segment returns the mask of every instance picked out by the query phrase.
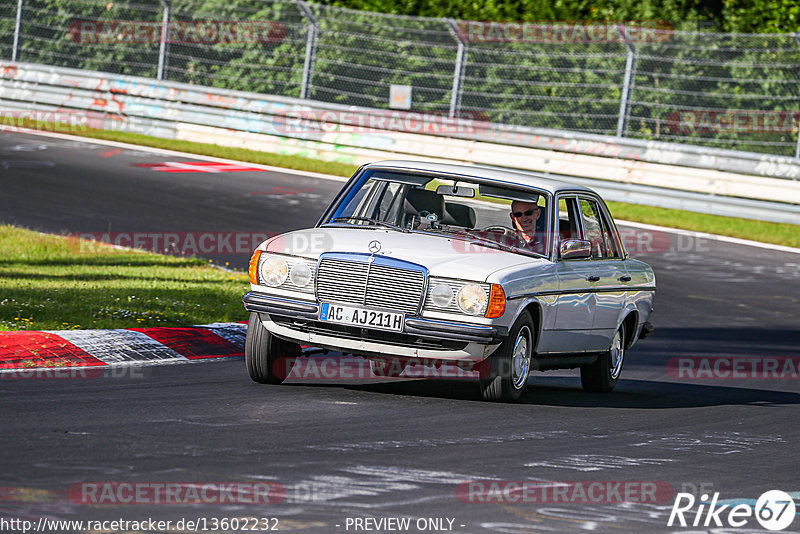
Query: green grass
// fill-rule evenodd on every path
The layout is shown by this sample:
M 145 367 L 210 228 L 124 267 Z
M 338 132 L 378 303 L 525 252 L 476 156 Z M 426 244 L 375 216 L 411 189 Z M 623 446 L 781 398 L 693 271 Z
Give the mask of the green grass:
M 800 226 L 786 223 L 776 223 L 704 214 L 694 212 L 615 202 L 608 203 L 614 219 L 624 220 L 721 235 L 793 247 L 800 248 Z
M 710 233 L 793 247 L 800 248 L 800 225 L 774 223 L 704 214 L 700 213 L 615 202 L 610 202 L 609 206 L 615 218 L 700 232 Z M 89 137 L 180 151 L 300 170 L 349 177 L 357 167 L 345 163 L 323 161 L 297 156 L 281 155 L 193 142 L 170 140 L 123 132 L 104 131 L 87 129 L 76 134 Z
M 144 252 L 120 250 L 96 243 L 81 241 L 74 237 L 50 236 L 11 226 L 0 225 L 0 330 L 48 330 L 145 327 L 152 326 L 178 326 L 247 320 L 240 298 L 248 286 L 247 275 L 221 271 L 198 259 L 167 256 Z
M 305 171 L 350 177 L 358 167 L 350 164 L 332 161 L 325 161 L 293 155 L 283 155 L 238 148 L 186 141 L 166 139 L 125 132 L 118 132 L 87 129 L 83 132 L 74 132 L 78 135 L 93 138 L 127 143 L 234 160 Z

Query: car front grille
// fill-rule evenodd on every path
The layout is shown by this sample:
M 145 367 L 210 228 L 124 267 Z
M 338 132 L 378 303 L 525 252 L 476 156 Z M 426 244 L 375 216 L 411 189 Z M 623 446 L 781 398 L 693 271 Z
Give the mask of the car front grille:
M 425 283 L 426 272 L 409 263 L 409 268 L 402 268 L 402 262 L 393 260 L 393 265 L 385 265 L 385 260 L 380 259 L 370 262 L 361 257 L 356 261 L 347 259 L 323 257 L 319 263 L 316 283 L 318 301 L 367 307 L 372 309 L 393 311 L 416 315 L 419 311 Z

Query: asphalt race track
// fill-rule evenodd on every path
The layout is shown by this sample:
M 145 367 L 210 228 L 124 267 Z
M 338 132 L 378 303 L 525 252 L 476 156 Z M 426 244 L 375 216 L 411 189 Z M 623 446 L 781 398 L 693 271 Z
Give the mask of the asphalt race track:
M 320 382 L 267 386 L 251 383 L 241 360 L 150 367 L 90 380 L 0 380 L 0 518 L 110 520 L 205 518 L 210 531 L 239 531 L 243 528 L 210 529 L 212 518 L 277 518 L 281 532 L 389 532 L 393 523 L 376 523 L 383 518 L 412 518 L 408 532 L 609 532 L 710 531 L 704 525 L 668 528 L 667 523 L 676 493 L 719 494 L 719 502 L 752 504 L 766 490 L 780 489 L 800 499 L 800 375 L 800 255 L 674 234 L 660 234 L 646 242 L 658 245 L 630 251 L 654 267 L 658 286 L 654 316 L 655 333 L 627 354 L 622 379 L 614 394 L 584 394 L 577 371 L 535 373 L 520 405 L 481 403 L 474 383 L 456 380 Z M 194 159 L 19 133 L 0 133 L 0 221 L 52 233 L 113 232 L 280 232 L 312 225 L 342 183 L 280 172 L 162 172 L 148 165 Z M 286 493 L 279 503 L 97 504 L 79 493 L 90 483 L 159 483 L 272 484 Z M 655 484 L 658 499 L 583 499 L 571 492 L 543 503 L 512 493 L 480 503 L 488 494 L 459 492 L 471 480 L 474 488 L 509 488 L 508 481 L 577 482 L 575 487 Z M 740 363 L 743 377 L 679 374 L 673 364 L 680 358 L 694 363 L 717 357 Z M 782 375 L 747 377 L 752 362 L 778 360 Z M 216 250 L 213 260 L 244 270 L 249 255 Z M 767 532 L 751 517 L 746 527 L 725 532 Z M 785 532 L 800 532 L 799 518 Z M 693 522 L 697 505 L 685 517 Z

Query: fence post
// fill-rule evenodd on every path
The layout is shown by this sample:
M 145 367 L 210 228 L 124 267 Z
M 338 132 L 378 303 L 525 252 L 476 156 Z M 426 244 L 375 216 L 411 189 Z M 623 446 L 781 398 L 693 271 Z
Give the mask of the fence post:
M 296 0 L 296 4 L 299 10 L 302 14 L 309 22 L 307 37 L 306 51 L 305 55 L 301 85 L 301 91 L 300 98 L 307 99 L 311 99 L 311 91 L 317 43 L 318 25 L 318 21 L 304 0 Z
M 451 95 L 451 99 L 449 113 L 449 118 L 454 118 L 459 112 L 461 105 L 461 99 L 463 88 L 463 80 L 465 73 L 467 50 L 466 44 L 458 33 L 458 29 L 455 20 L 451 19 L 444 19 L 452 36 L 456 39 L 458 46 Z
M 17 5 L 17 10 L 15 23 L 15 27 L 13 39 L 12 52 L 12 61 L 18 61 L 19 52 L 19 45 L 21 28 L 22 18 L 23 4 L 23 0 L 18 0 Z
M 158 63 L 157 78 L 159 80 L 163 80 L 166 75 L 168 64 L 169 45 L 168 41 L 169 37 L 169 28 L 171 17 L 171 4 L 172 0 L 160 0 L 163 7 L 162 18 L 162 24 L 160 36 L 160 42 Z
M 796 147 L 795 158 L 800 159 L 800 112 L 797 116 L 798 124 L 797 143 Z M 800 33 L 794 33 L 793 35 L 799 47 L 800 45 Z
M 625 71 L 619 112 L 617 128 L 617 137 L 624 137 L 627 132 L 627 126 L 630 108 L 630 96 L 632 92 L 635 72 L 636 70 L 636 49 L 625 28 L 623 26 L 616 28 L 623 39 L 627 49 L 627 54 Z

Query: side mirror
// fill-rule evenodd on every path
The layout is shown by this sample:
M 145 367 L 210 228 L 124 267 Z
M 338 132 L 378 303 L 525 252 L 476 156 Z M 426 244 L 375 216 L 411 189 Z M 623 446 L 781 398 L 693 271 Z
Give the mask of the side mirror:
M 566 260 L 569 259 L 586 259 L 591 257 L 591 252 L 592 250 L 590 241 L 582 240 L 568 239 L 560 242 L 559 251 L 560 259 Z

